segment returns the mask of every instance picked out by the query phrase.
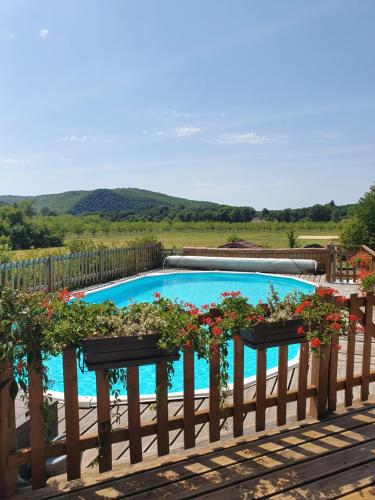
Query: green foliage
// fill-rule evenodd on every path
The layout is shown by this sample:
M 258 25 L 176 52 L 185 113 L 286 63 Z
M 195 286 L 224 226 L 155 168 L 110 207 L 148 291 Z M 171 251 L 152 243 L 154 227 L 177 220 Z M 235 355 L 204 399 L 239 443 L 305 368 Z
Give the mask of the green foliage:
M 11 249 L 7 242 L 2 244 L 0 240 L 0 264 L 7 263 L 11 261 Z
M 375 247 L 375 183 L 370 188 L 368 192 L 360 199 L 357 206 L 356 205 L 355 213 L 361 223 L 366 229 L 368 236 L 367 244 L 371 246 L 371 247 Z
M 298 245 L 297 237 L 295 235 L 295 231 L 292 229 L 286 233 L 287 235 L 289 248 L 296 248 Z
M 356 216 L 347 220 L 344 224 L 341 234 L 341 239 L 342 243 L 346 246 L 358 245 L 365 244 L 369 242 L 369 234 L 367 229 L 364 223 Z
M 232 234 L 228 236 L 226 241 L 229 243 L 229 242 L 233 242 L 240 241 L 244 238 L 242 238 L 238 235 L 236 234 Z
M 362 291 L 367 292 L 371 292 L 375 290 L 375 272 L 362 271 L 362 272 L 360 276 L 360 287 Z
M 52 227 L 45 224 L 44 221 L 38 221 L 34 219 L 31 203 L 27 201 L 25 201 L 15 206 L 6 206 L 0 207 L 0 238 L 5 239 L 12 249 L 26 249 L 34 247 L 38 248 L 62 245 L 62 236 L 57 231 L 53 231 Z

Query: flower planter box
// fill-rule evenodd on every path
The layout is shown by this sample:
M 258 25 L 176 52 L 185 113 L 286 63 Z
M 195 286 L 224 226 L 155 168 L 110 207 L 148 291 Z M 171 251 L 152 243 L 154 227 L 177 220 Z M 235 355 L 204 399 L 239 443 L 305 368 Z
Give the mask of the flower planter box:
M 178 348 L 170 354 L 158 348 L 157 343 L 160 337 L 157 333 L 150 335 L 145 335 L 141 340 L 138 336 L 133 336 L 93 339 L 82 340 L 82 350 L 85 362 L 90 371 L 99 370 L 104 370 L 112 368 L 119 368 L 152 364 L 165 360 L 174 361 L 179 359 L 180 355 Z
M 301 343 L 306 341 L 306 336 L 297 333 L 298 328 L 304 325 L 302 321 L 297 319 L 270 323 L 260 323 L 251 328 L 240 330 L 240 336 L 244 344 L 245 345 L 254 349 L 263 350 L 266 348 Z

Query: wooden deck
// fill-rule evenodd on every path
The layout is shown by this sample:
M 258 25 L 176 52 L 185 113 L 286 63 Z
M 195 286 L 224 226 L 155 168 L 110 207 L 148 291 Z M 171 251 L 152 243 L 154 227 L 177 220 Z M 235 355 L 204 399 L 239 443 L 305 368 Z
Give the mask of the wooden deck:
M 375 496 L 375 400 L 365 404 L 334 413 L 323 421 L 307 421 L 292 428 L 283 427 L 271 432 L 231 440 L 190 453 L 160 458 L 132 466 L 122 462 L 115 465 L 113 470 L 98 477 L 94 471 L 86 472 L 81 479 L 67 483 L 65 477 L 51 479 L 48 488 L 34 492 L 28 491 L 18 497 L 35 499 L 63 497 L 69 499 L 126 498 L 182 499 L 193 498 L 253 499 L 257 498 L 296 499 L 371 498 Z
M 129 466 L 130 457 L 128 440 L 112 444 L 113 471 L 99 475 L 95 464 L 98 452 L 96 448 L 83 451 L 82 458 L 83 476 L 72 484 L 80 488 L 79 492 L 67 493 L 67 498 L 117 498 L 134 495 L 138 498 L 165 498 L 174 495 L 178 498 L 188 498 L 198 496 L 217 497 L 219 489 L 225 488 L 225 498 L 238 498 L 240 490 L 242 498 L 264 498 L 274 496 L 280 498 L 337 498 L 338 494 L 354 493 L 357 489 L 366 488 L 363 498 L 371 497 L 372 477 L 375 473 L 375 401 L 351 412 L 337 413 L 324 422 L 297 423 L 297 402 L 290 400 L 287 405 L 287 421 L 294 429 L 277 427 L 277 406 L 268 407 L 266 411 L 266 428 L 270 435 L 255 435 L 255 411 L 244 416 L 244 438 L 233 440 L 232 417 L 221 420 L 220 448 L 213 448 L 209 443 L 209 423 L 203 423 L 195 426 L 196 446 L 193 454 L 188 456 L 184 448 L 184 437 L 183 428 L 169 431 L 170 456 L 157 459 L 157 435 L 142 437 L 143 463 Z M 83 438 L 98 432 L 97 407 L 79 408 L 80 433 Z M 55 488 L 35 492 L 27 491 L 25 498 L 45 498 L 61 495 L 61 488 L 66 487 L 66 479 L 51 477 L 49 484 L 56 484 Z M 363 357 L 363 334 L 357 334 L 355 343 L 354 374 L 361 373 Z M 111 417 L 113 428 L 128 426 L 128 405 L 122 403 L 118 417 L 113 410 Z M 342 339 L 338 359 L 338 377 L 345 376 L 347 359 L 346 339 Z M 156 421 L 156 412 L 153 403 L 143 402 L 140 409 L 142 422 Z M 66 428 L 64 403 L 58 402 L 55 434 L 63 434 Z M 169 417 L 183 415 L 183 400 L 171 400 L 168 405 Z M 298 386 L 298 367 L 289 369 L 287 379 L 287 390 L 295 390 Z M 267 381 L 266 396 L 277 396 L 278 376 L 272 376 Z M 17 426 L 25 426 L 25 408 L 21 400 L 16 401 Z M 326 286 L 324 275 L 301 275 L 297 277 Z M 195 399 L 195 411 L 207 409 L 209 405 L 208 396 Z M 253 385 L 245 389 L 244 396 L 245 401 L 255 400 L 257 388 Z M 335 285 L 344 296 L 357 290 L 353 285 Z M 373 370 L 375 364 L 375 340 L 371 345 L 370 365 Z M 344 402 L 344 389 L 337 393 L 337 404 Z M 359 399 L 361 387 L 354 387 L 354 399 Z M 154 491 L 161 477 L 163 481 L 163 487 Z M 370 383 L 370 393 L 374 395 L 375 381 Z M 94 487 L 97 481 L 111 481 Z M 28 446 L 27 442 L 23 441 L 21 446 Z M 154 469 L 161 464 L 165 464 L 162 468 Z M 310 469 L 314 464 L 314 474 Z

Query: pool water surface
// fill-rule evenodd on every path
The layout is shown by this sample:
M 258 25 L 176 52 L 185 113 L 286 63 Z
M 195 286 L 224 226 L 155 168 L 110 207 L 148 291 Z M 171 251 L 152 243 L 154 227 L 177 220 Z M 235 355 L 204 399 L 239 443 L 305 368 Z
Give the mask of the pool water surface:
M 110 299 L 119 307 L 123 307 L 132 302 L 152 302 L 154 292 L 159 292 L 162 297 L 193 303 L 197 306 L 219 301 L 221 292 L 239 290 L 253 304 L 266 301 L 271 283 L 282 298 L 289 292 L 296 290 L 303 293 L 310 293 L 314 291 L 314 285 L 304 281 L 292 278 L 256 273 L 211 272 L 173 272 L 147 275 L 95 290 L 87 293 L 84 300 L 90 303 L 100 303 Z M 48 388 L 52 391 L 63 392 L 63 376 L 61 355 L 48 360 L 47 365 L 50 383 Z M 155 376 L 155 365 L 140 366 L 140 395 L 154 395 L 156 383 Z M 95 373 L 78 369 L 78 395 L 96 397 Z M 195 390 L 204 390 L 208 388 L 209 372 L 208 365 L 205 360 L 195 359 Z M 244 357 L 244 374 L 246 380 L 254 376 L 256 372 L 256 351 L 246 347 Z M 174 362 L 174 373 L 171 392 L 183 392 L 183 364 L 181 356 L 179 361 Z M 267 370 L 277 367 L 278 353 L 278 348 L 267 349 Z M 229 380 L 231 384 L 233 377 L 233 342 L 228 345 Z M 296 344 L 288 347 L 288 361 L 296 360 L 300 347 Z M 126 395 L 126 388 L 122 386 L 119 389 L 121 395 Z

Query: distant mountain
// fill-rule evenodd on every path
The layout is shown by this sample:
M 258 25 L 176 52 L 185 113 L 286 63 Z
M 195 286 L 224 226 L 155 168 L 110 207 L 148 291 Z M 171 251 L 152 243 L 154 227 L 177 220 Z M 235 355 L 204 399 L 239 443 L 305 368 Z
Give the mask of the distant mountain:
M 34 196 L 14 196 L 10 195 L 0 196 L 0 203 L 11 204 L 27 199 L 31 200 L 35 210 L 40 211 L 45 207 L 58 214 L 68 213 L 76 215 L 87 213 L 125 212 L 130 211 L 136 213 L 143 212 L 153 208 L 161 207 L 194 209 L 205 208 L 217 208 L 221 205 L 211 202 L 190 200 L 182 198 L 170 196 L 160 193 L 134 188 L 122 188 L 118 189 L 100 189 L 89 191 L 71 191 L 62 193 Z

